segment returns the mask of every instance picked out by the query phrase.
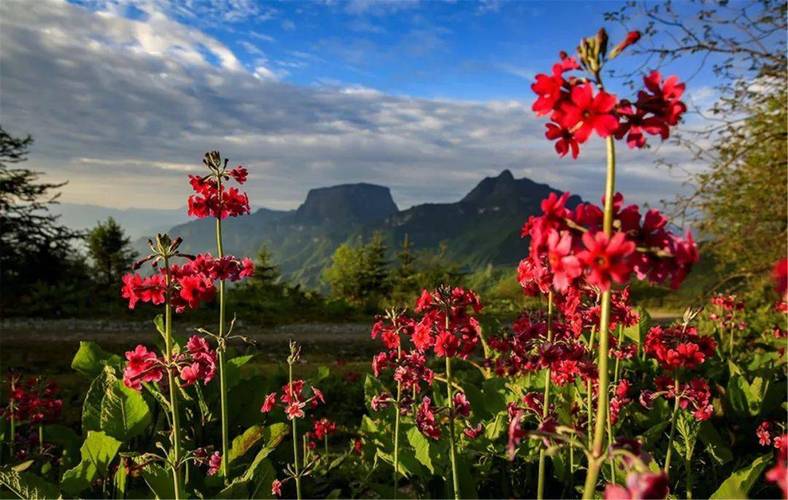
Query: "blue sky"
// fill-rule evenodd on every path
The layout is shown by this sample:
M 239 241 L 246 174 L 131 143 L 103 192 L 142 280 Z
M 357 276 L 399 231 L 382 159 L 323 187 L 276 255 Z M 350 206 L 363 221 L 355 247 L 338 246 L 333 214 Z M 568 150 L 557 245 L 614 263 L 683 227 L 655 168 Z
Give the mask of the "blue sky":
M 295 208 L 311 188 L 350 182 L 370 182 L 389 186 L 400 208 L 426 202 L 457 201 L 485 176 L 497 175 L 504 169 L 595 200 L 599 197 L 604 150 L 600 140 L 587 144 L 579 160 L 559 159 L 544 136 L 544 120 L 533 115 L 530 85 L 535 73 L 548 71 L 561 49 L 573 52 L 580 38 L 605 25 L 614 44 L 630 29 L 641 28 L 647 20 L 635 18 L 626 26 L 603 22 L 603 12 L 619 8 L 621 2 L 563 2 L 378 0 L 259 2 L 248 0 L 88 0 L 75 2 L 7 0 L 0 3 L 0 59 L 4 126 L 15 135 L 31 133 L 36 141 L 29 162 L 53 180 L 69 180 L 61 200 L 117 208 L 182 208 L 189 191 L 185 175 L 199 172 L 203 151 L 217 149 L 250 169 L 249 193 L 254 207 Z M 678 145 L 657 142 L 651 151 L 621 151 L 619 185 L 629 200 L 656 205 L 686 188 L 686 172 L 700 169 Z M 666 68 L 689 80 L 686 101 L 704 108 L 715 100 L 714 80 L 707 71 L 694 76 L 694 61 Z M 655 158 L 679 161 L 684 168 L 681 172 L 655 168 Z M 614 61 L 619 68 L 639 66 L 643 61 L 634 56 Z M 613 79 L 607 87 L 624 95 L 629 92 Z M 692 128 L 695 118 L 689 113 L 682 128 Z
M 193 26 L 225 44 L 251 72 L 262 67 L 272 72 L 277 79 L 299 85 L 327 85 L 368 87 L 388 94 L 438 99 L 479 100 L 514 99 L 531 100 L 530 86 L 534 74 L 546 71 L 555 61 L 559 48 L 572 52 L 581 36 L 592 35 L 598 27 L 606 26 L 613 41 L 622 39 L 628 30 L 623 25 L 604 22 L 603 13 L 621 8 L 623 1 L 498 1 L 474 2 L 470 1 L 362 0 L 344 2 L 330 1 L 237 2 L 235 9 L 218 7 L 209 2 L 195 2 L 186 7 L 169 6 L 169 14 L 183 24 Z M 120 9 L 121 14 L 133 19 L 145 20 L 148 14 L 133 4 Z M 702 86 L 709 83 L 708 72 L 703 72 L 695 81 Z M 96 8 L 98 4 L 88 2 L 87 6 Z M 638 27 L 635 21 L 630 23 L 633 29 Z

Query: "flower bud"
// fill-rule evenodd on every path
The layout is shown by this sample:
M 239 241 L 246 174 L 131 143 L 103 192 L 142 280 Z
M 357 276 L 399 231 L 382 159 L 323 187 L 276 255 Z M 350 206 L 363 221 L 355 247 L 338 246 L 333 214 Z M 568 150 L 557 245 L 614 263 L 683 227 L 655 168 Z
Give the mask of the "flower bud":
M 639 41 L 641 34 L 638 30 L 629 32 L 624 40 L 614 47 L 609 56 L 609 59 L 612 59 L 616 57 L 621 53 L 628 47 Z

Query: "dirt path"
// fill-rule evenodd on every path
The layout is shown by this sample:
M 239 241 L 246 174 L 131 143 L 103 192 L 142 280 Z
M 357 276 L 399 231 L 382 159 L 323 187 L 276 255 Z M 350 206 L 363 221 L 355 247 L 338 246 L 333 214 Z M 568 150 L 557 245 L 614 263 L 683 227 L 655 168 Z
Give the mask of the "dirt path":
M 126 322 L 70 319 L 66 320 L 45 320 L 15 319 L 0 321 L 0 363 L 4 368 L 41 369 L 49 371 L 61 371 L 69 368 L 71 359 L 82 340 L 95 341 L 108 351 L 121 353 L 139 343 L 152 344 L 157 340 L 157 335 L 151 322 Z M 369 340 L 370 323 L 345 323 L 341 324 L 321 323 L 295 324 L 266 328 L 237 323 L 234 333 L 248 337 L 255 343 L 257 352 L 265 359 L 278 360 L 287 352 L 289 339 L 294 339 L 302 345 L 306 356 L 315 359 L 368 359 L 378 345 Z M 186 336 L 194 332 L 196 325 L 179 325 L 175 333 Z M 241 342 L 236 342 L 234 346 L 240 350 L 252 349 Z

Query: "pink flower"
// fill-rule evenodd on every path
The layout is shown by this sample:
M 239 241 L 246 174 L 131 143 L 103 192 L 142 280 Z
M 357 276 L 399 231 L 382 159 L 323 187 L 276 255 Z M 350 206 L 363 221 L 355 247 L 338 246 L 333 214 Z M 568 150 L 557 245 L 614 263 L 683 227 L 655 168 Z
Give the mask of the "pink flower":
M 599 91 L 594 97 L 592 84 L 576 85 L 572 88 L 569 101 L 563 103 L 561 107 L 561 114 L 557 121 L 564 127 L 573 131 L 574 136 L 579 143 L 585 142 L 594 130 L 600 137 L 605 138 L 615 133 L 618 127 L 618 121 L 613 113 L 617 102 L 616 97 L 604 91 Z
M 438 335 L 435 342 L 434 350 L 436 355 L 442 357 L 451 357 L 455 355 L 459 346 L 459 341 L 450 331 L 443 330 Z
M 273 495 L 278 496 L 281 496 L 281 489 L 282 483 L 280 480 L 276 479 L 272 482 L 271 489 L 272 496 Z
M 220 452 L 216 451 L 211 456 L 208 463 L 209 467 L 207 472 L 210 477 L 218 473 L 221 468 L 221 463 L 222 461 Z
M 627 240 L 623 233 L 617 232 L 610 238 L 603 232 L 599 231 L 593 234 L 589 232 L 584 234 L 582 240 L 587 250 L 578 253 L 578 258 L 590 270 L 588 278 L 589 283 L 599 286 L 603 290 L 608 290 L 611 285 L 611 280 L 621 284 L 627 280 L 632 270 L 627 258 L 635 252 L 635 244 Z
M 263 413 L 268 413 L 273 410 L 276 403 L 276 398 L 277 394 L 275 393 L 269 393 L 265 398 L 260 410 Z
M 289 404 L 288 405 L 285 411 L 288 419 L 293 420 L 296 418 L 303 418 L 305 415 L 303 409 L 306 403 L 294 402 Z
M 456 392 L 453 398 L 453 404 L 456 415 L 466 417 L 470 416 L 471 410 L 471 406 L 467 398 L 463 392 Z
M 123 382 L 129 388 L 140 391 L 142 382 L 157 382 L 161 380 L 163 376 L 163 370 L 155 353 L 147 350 L 144 345 L 139 345 L 132 351 L 125 352 L 127 363 L 124 372 Z
M 630 500 L 653 499 L 662 499 L 666 498 L 669 492 L 669 486 L 667 474 L 663 472 L 658 473 L 646 472 L 642 473 L 632 472 L 627 476 L 626 485 L 618 485 L 608 484 L 605 490 L 604 497 L 607 500 Z
M 566 290 L 569 286 L 571 281 L 582 274 L 582 269 L 579 261 L 577 257 L 571 254 L 572 246 L 572 237 L 568 231 L 562 231 L 560 234 L 556 231 L 551 231 L 548 237 L 548 248 L 547 257 L 550 265 L 550 269 L 553 274 L 553 286 L 557 291 L 562 292 Z
M 415 416 L 416 426 L 422 434 L 434 440 L 440 439 L 441 431 L 437 423 L 434 412 L 434 408 L 429 397 L 425 396 L 418 408 Z

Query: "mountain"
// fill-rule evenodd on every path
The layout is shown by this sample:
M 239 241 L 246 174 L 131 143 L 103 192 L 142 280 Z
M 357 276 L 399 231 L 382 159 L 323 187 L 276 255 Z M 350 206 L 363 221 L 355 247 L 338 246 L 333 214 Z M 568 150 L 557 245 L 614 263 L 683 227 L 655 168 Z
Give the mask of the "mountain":
M 471 268 L 486 265 L 513 265 L 527 253 L 527 244 L 520 239 L 520 228 L 528 216 L 539 213 L 541 200 L 557 190 L 526 178 L 516 179 L 509 170 L 504 170 L 500 175 L 484 179 L 462 199 L 453 203 L 426 203 L 399 211 L 387 187 L 364 183 L 343 185 L 312 189 L 298 209 L 288 211 L 260 209 L 249 216 L 223 220 L 224 251 L 229 254 L 255 256 L 261 245 L 267 247 L 285 276 L 308 285 L 317 286 L 322 269 L 328 264 L 335 249 L 344 242 L 368 237 L 376 231 L 381 231 L 391 248 L 398 246 L 407 234 L 414 249 L 437 250 L 445 241 L 449 257 Z M 184 238 L 183 250 L 188 253 L 215 252 L 215 223 L 213 219 L 202 219 L 175 226 L 168 233 Z M 580 202 L 580 197 L 572 196 L 567 205 L 573 207 Z M 141 253 L 145 248 L 141 240 L 137 246 Z
M 84 230 L 92 228 L 100 221 L 104 221 L 109 217 L 113 217 L 124 229 L 130 237 L 134 239 L 161 231 L 165 231 L 174 225 L 188 220 L 185 209 L 141 209 L 135 208 L 119 209 L 87 204 L 57 203 L 50 206 L 52 213 L 60 216 L 59 222 L 72 229 L 79 230 Z

